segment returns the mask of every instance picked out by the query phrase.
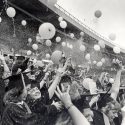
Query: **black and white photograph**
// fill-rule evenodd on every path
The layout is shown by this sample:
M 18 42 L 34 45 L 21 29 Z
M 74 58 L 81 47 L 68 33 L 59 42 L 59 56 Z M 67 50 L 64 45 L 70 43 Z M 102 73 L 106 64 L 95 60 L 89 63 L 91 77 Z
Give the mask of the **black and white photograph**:
M 125 125 L 125 0 L 0 0 L 0 125 Z

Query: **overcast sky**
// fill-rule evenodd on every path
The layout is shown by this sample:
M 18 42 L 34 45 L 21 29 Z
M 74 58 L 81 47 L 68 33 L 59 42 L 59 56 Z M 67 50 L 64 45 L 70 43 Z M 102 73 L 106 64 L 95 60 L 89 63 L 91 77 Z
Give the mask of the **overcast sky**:
M 69 12 L 86 24 L 99 33 L 104 36 L 108 38 L 109 34 L 111 33 L 115 33 L 116 35 L 116 40 L 114 41 L 113 42 L 119 45 L 123 48 L 125 49 L 125 0 L 58 0 L 58 4 L 60 5 Z M 97 10 L 101 10 L 102 12 L 102 16 L 99 20 L 95 20 L 94 13 Z

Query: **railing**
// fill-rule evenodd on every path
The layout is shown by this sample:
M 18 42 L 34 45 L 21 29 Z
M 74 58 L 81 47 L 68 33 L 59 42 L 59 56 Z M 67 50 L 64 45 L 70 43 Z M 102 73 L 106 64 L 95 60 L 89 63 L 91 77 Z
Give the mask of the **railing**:
M 60 6 L 61 5 L 55 4 L 56 7 L 60 10 L 71 18 L 79 24 L 83 26 L 85 28 L 90 31 L 94 34 L 98 36 L 100 38 L 114 45 L 114 43 L 105 37 L 101 35 L 86 25 L 78 19 L 75 17 L 70 13 Z

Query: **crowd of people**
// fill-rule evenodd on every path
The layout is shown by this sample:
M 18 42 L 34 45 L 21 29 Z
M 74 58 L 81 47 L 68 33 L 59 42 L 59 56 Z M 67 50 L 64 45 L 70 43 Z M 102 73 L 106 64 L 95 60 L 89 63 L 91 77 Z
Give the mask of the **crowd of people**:
M 110 84 L 108 76 L 108 73 L 102 73 L 98 79 L 95 82 L 92 76 L 85 76 L 83 71 L 76 72 L 77 68 L 72 65 L 71 57 L 67 58 L 62 56 L 60 60 L 58 65 L 54 65 L 51 61 L 47 64 L 40 66 L 36 65 L 30 58 L 26 57 L 14 57 L 11 61 L 7 58 L 2 55 L 0 55 L 1 66 L 0 67 L 0 113 L 0 125 L 125 125 L 125 102 L 124 98 L 119 100 L 120 97 L 124 97 L 124 92 L 121 93 L 119 92 L 121 83 L 120 84 L 121 75 L 125 70 L 125 69 L 121 62 L 117 63 L 117 71 L 114 83 Z M 89 79 L 89 83 L 90 90 L 87 90 L 84 86 L 85 79 Z M 93 86 L 91 86 L 91 82 L 96 84 Z M 92 95 L 92 91 L 94 91 Z M 101 94 L 100 89 L 102 92 Z

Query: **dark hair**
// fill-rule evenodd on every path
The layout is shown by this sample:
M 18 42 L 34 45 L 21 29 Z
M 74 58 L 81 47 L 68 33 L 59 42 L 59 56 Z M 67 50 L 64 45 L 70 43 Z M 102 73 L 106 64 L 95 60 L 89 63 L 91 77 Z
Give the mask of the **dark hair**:
M 62 77 L 60 83 L 64 83 L 67 82 L 71 84 L 72 83 L 71 78 L 70 76 L 66 75 Z
M 97 103 L 100 110 L 101 108 L 106 106 L 107 104 L 108 103 L 114 101 L 113 98 L 109 97 L 111 96 L 107 94 L 108 95 L 106 95 L 99 99 L 99 101 Z

